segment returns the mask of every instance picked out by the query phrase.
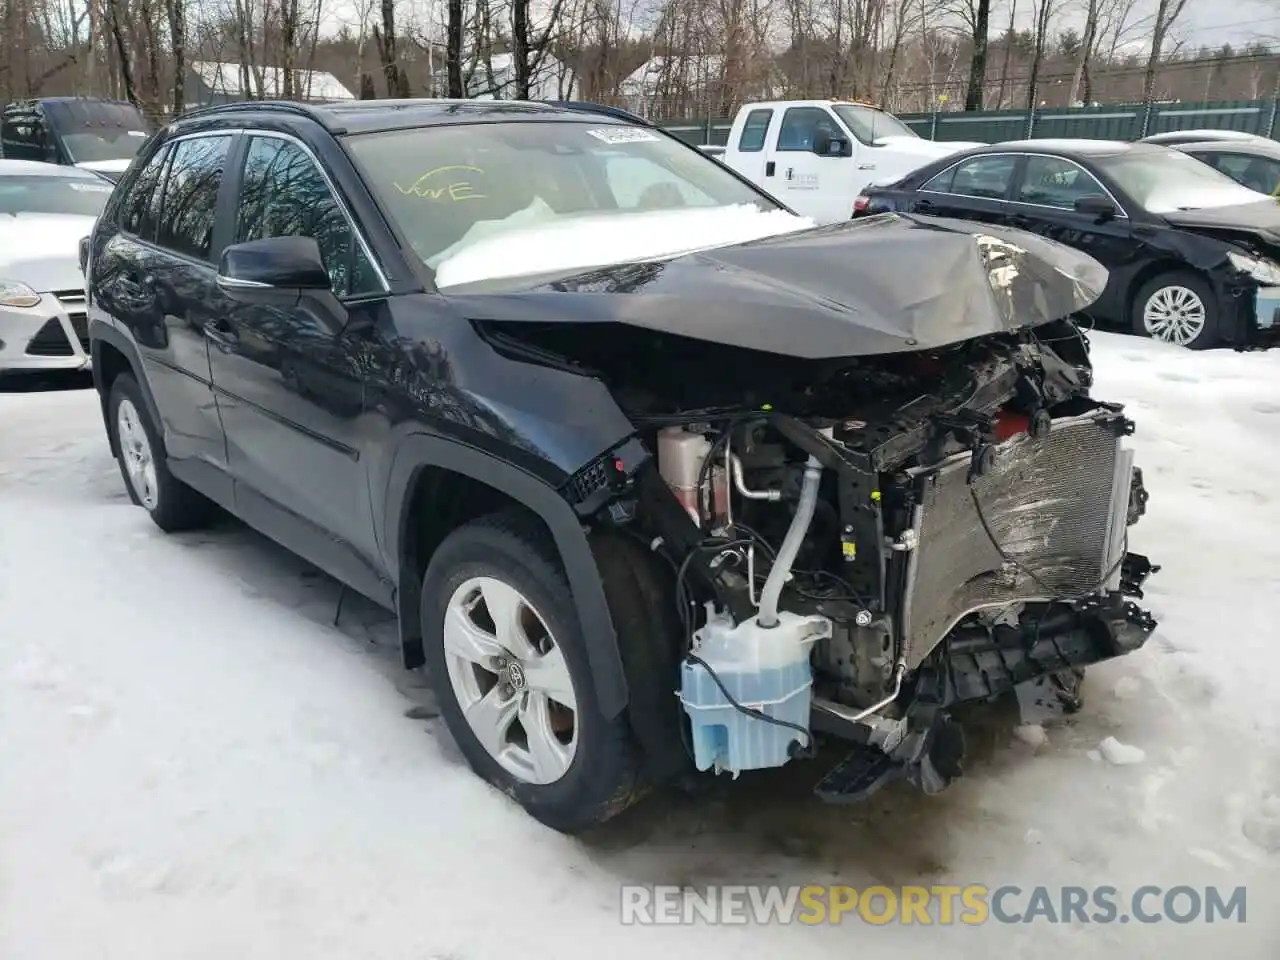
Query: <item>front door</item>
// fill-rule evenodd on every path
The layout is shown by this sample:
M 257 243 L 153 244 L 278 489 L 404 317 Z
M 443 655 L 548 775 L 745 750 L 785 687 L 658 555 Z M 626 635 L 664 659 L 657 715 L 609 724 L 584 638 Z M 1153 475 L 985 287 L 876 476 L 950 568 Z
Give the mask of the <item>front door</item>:
M 293 305 L 235 304 L 207 328 L 214 388 L 227 439 L 229 466 L 235 478 L 237 510 L 250 521 L 348 582 L 359 585 L 377 568 L 365 453 L 360 437 L 364 387 L 362 369 L 364 314 L 375 307 L 341 300 L 382 292 L 379 282 L 325 176 L 311 155 L 295 141 L 267 133 L 247 137 L 232 243 L 287 235 L 316 237 L 343 315 L 319 315 L 323 306 L 312 297 Z
M 764 183 L 767 190 L 801 215 L 811 217 L 821 223 L 830 223 L 851 219 L 856 161 L 854 156 L 820 156 L 814 151 L 822 137 L 844 139 L 856 148 L 858 143 L 828 108 L 814 106 L 796 106 L 787 108 L 771 134 L 770 148 L 767 152 Z
M 1099 314 L 1109 315 L 1120 305 L 1126 291 L 1119 287 L 1130 277 L 1136 260 L 1145 255 L 1140 244 L 1134 244 L 1129 220 L 1117 202 L 1115 217 L 1105 219 L 1075 210 L 1075 200 L 1085 197 L 1105 197 L 1115 202 L 1114 198 L 1096 178 L 1076 162 L 1063 157 L 1031 154 L 1027 158 L 1013 193 L 1013 202 L 1010 206 L 1010 225 L 1034 232 L 1088 254 L 1109 271 L 1108 287 L 1097 305 Z

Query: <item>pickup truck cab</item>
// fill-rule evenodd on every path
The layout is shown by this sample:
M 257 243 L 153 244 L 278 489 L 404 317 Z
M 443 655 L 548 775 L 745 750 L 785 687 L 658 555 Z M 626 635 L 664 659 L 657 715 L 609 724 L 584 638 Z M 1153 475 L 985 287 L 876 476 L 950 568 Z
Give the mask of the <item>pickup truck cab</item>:
M 923 139 L 895 116 L 869 104 L 829 100 L 799 100 L 748 103 L 735 116 L 724 155 L 718 159 L 801 214 L 825 224 L 851 219 L 855 199 L 865 185 L 896 180 L 920 166 L 961 150 L 983 145 L 975 142 L 937 142 Z

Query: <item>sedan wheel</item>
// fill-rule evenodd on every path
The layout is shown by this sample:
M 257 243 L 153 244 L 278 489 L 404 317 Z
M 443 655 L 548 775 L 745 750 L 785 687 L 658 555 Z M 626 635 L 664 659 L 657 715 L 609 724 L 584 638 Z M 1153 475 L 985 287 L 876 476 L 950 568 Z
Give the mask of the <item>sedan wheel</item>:
M 141 505 L 151 512 L 158 506 L 158 485 L 155 462 L 149 439 L 143 426 L 137 409 L 129 398 L 121 398 L 117 407 L 117 433 L 122 461 L 129 484 Z
M 463 715 L 480 744 L 505 771 L 526 783 L 542 785 L 556 782 L 568 772 L 577 748 L 577 700 L 568 666 L 547 625 L 530 600 L 512 586 L 494 577 L 476 576 L 459 585 L 448 602 L 443 628 L 443 642 L 449 683 Z
M 1143 308 L 1143 324 L 1147 333 L 1154 339 L 1184 347 L 1188 346 L 1204 332 L 1207 319 L 1207 313 L 1204 301 L 1196 291 L 1181 285 L 1171 285 L 1158 288 L 1147 299 Z

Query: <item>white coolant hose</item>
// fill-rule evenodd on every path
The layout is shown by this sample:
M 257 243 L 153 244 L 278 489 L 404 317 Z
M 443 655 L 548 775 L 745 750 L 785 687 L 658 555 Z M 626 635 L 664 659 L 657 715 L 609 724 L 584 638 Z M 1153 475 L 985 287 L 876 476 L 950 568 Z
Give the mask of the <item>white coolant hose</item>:
M 805 469 L 800 499 L 795 515 L 768 576 L 762 592 L 757 621 L 760 627 L 771 628 L 778 624 L 777 607 L 782 589 L 808 530 L 815 510 L 822 468 L 817 459 L 810 455 Z

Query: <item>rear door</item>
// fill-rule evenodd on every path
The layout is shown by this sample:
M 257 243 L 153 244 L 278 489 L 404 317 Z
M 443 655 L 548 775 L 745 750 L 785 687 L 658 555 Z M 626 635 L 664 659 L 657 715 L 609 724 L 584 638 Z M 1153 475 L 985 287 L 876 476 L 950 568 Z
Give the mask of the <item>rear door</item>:
M 940 172 L 919 188 L 909 202 L 912 212 L 935 216 L 962 218 L 997 225 L 1006 224 L 1010 213 L 1008 202 L 1022 158 L 1019 154 L 981 154 L 958 162 Z
M 123 198 L 120 221 L 107 243 L 93 277 L 95 298 L 135 340 L 161 418 L 167 453 L 179 475 L 184 468 L 200 472 L 214 497 L 224 489 L 229 495 L 224 438 L 211 391 L 208 348 L 203 329 L 206 322 L 228 309 L 228 302 L 216 287 L 214 261 L 223 239 L 214 231 L 219 205 L 227 200 L 223 192 L 225 164 L 233 141 L 233 134 L 196 134 L 169 142 L 148 161 Z
M 741 130 L 737 132 L 737 140 L 728 144 L 728 151 L 732 152 L 732 167 L 755 184 L 768 188 L 765 175 L 766 154 L 765 149 L 775 111 L 771 108 L 757 108 L 749 111 L 744 120 Z

